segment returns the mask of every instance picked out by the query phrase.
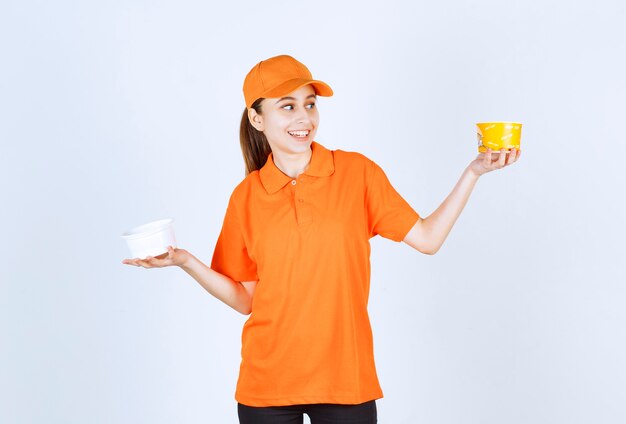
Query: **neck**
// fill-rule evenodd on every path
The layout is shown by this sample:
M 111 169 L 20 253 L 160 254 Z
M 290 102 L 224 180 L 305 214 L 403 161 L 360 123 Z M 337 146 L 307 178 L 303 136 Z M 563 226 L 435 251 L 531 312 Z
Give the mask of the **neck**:
M 309 148 L 306 152 L 290 154 L 277 151 L 273 153 L 273 162 L 283 173 L 293 178 L 295 178 L 307 169 L 310 163 L 312 154 L 312 150 Z

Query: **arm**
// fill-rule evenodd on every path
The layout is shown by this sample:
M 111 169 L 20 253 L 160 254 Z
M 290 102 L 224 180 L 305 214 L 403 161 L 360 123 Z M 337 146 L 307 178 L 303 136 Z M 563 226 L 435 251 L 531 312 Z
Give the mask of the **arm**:
M 430 215 L 423 219 L 421 217 L 408 233 L 403 241 L 420 252 L 431 255 L 435 254 L 441 247 L 466 204 L 473 189 L 479 177 L 468 168 L 464 172 L 452 191 L 440 206 Z
M 234 309 L 242 314 L 247 315 L 251 313 L 251 308 L 252 298 L 256 282 L 237 282 L 228 277 L 213 270 L 189 253 L 188 257 L 180 267 L 191 276 L 207 291 L 212 295 Z
M 481 153 L 465 170 L 453 190 L 439 207 L 430 215 L 424 219 L 420 218 L 408 233 L 403 241 L 420 252 L 432 255 L 438 252 L 464 208 L 477 181 L 482 174 L 511 165 L 519 158 L 521 152 L 513 148 L 508 155 L 503 148 L 497 158 L 493 159 L 489 148 L 487 153 Z

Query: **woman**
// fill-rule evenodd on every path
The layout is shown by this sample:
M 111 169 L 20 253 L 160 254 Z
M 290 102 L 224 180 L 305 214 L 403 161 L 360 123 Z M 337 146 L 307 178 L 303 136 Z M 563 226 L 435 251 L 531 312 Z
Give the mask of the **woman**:
M 433 255 L 439 250 L 463 208 L 480 175 L 513 164 L 519 157 L 520 151 L 500 151 L 497 159 L 492 159 L 490 151 L 481 154 L 469 164 L 453 191 L 433 214 L 422 219 L 392 186 L 381 168 L 361 153 L 327 149 L 314 140 L 320 119 L 316 103 L 317 96 L 332 96 L 333 91 L 326 83 L 313 79 L 307 67 L 290 56 L 280 55 L 260 62 L 247 74 L 243 88 L 246 104 L 240 128 L 240 140 L 246 166 L 246 176 L 232 191 L 210 268 L 183 249 L 168 248 L 168 253 L 156 258 L 123 260 L 127 263 L 145 268 L 179 265 L 213 295 L 244 315 L 250 315 L 243 328 L 240 372 L 235 395 L 240 423 L 302 423 L 305 412 L 313 423 L 377 423 L 376 399 L 384 397 L 375 370 L 371 327 L 367 311 L 370 277 L 370 238 L 379 235 L 398 242 L 403 241 L 421 253 Z

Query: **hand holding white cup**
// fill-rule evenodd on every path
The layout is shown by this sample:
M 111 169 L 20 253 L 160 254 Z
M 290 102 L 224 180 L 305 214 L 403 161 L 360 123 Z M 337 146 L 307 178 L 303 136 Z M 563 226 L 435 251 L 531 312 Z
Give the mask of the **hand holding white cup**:
M 121 263 L 149 268 L 171 266 L 175 265 L 180 266 L 185 262 L 189 255 L 186 250 L 176 248 L 176 241 L 172 224 L 174 220 L 171 218 L 166 218 L 135 227 L 130 230 L 123 233 L 121 237 L 126 240 L 127 244 L 134 259 L 124 259 Z
M 137 258 L 131 259 L 124 259 L 122 263 L 130 265 L 141 266 L 145 268 L 160 268 L 170 266 L 183 266 L 191 255 L 185 249 L 175 248 L 168 245 L 167 252 L 155 257 L 149 256 L 144 259 Z

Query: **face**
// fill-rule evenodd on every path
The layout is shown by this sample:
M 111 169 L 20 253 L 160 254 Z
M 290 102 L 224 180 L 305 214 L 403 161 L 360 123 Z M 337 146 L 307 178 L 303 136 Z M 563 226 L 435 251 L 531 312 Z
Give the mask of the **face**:
M 257 114 L 254 109 L 249 109 L 249 117 L 252 124 L 256 129 L 264 133 L 274 154 L 276 152 L 292 154 L 306 152 L 314 139 L 319 122 L 319 114 L 317 109 L 315 89 L 308 84 L 280 98 L 266 98 L 261 103 L 261 114 Z

